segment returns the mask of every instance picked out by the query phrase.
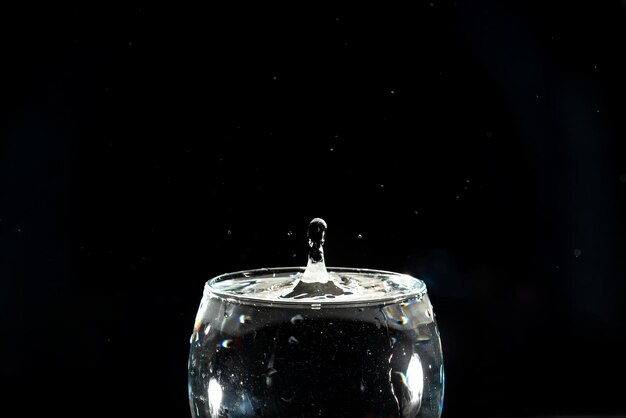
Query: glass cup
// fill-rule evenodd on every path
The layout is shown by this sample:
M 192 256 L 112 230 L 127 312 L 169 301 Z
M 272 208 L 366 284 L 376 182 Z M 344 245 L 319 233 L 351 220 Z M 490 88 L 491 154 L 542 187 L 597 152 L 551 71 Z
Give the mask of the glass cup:
M 404 274 L 364 269 L 328 268 L 328 273 L 336 285 L 326 286 L 319 295 L 309 289 L 300 294 L 288 293 L 304 277 L 305 269 L 298 267 L 254 270 L 225 274 L 209 280 L 206 284 L 192 335 L 189 362 L 189 397 L 192 417 L 417 417 L 422 418 L 441 417 L 444 388 L 444 370 L 440 338 L 433 311 L 424 283 L 418 279 Z M 336 296 L 332 291 L 335 287 L 344 289 Z

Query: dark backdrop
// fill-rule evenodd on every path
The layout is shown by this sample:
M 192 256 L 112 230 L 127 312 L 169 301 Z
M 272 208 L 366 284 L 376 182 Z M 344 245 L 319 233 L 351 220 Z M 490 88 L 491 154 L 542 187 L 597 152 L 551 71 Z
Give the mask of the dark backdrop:
M 373 7 L 292 9 L 280 7 L 232 8 L 138 5 L 90 7 L 4 8 L 0 18 L 3 73 L 0 125 L 0 307 L 3 407 L 17 406 L 21 416 L 41 416 L 58 409 L 65 415 L 189 417 L 186 388 L 188 341 L 205 280 L 220 273 L 249 268 L 305 264 L 307 221 L 319 215 L 328 221 L 327 261 L 330 265 L 378 268 L 415 274 L 427 283 L 442 334 L 447 376 L 444 416 L 500 417 L 575 413 L 595 415 L 624 412 L 624 290 L 626 243 L 626 63 L 626 3 L 618 1 L 520 2 L 423 0 L 407 8 Z

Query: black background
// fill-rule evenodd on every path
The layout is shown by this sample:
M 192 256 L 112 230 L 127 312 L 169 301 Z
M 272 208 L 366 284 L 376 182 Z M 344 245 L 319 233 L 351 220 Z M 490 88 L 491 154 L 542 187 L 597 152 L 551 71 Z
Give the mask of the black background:
M 2 91 L 0 129 L 0 315 L 4 407 L 16 406 L 23 416 L 41 416 L 59 409 L 66 416 L 189 416 L 186 383 L 188 343 L 204 282 L 215 274 L 242 269 L 305 264 L 307 221 L 319 215 L 329 223 L 326 251 L 328 265 L 377 268 L 411 273 L 426 281 L 442 334 L 447 376 L 444 417 L 469 416 L 496 417 L 567 414 L 604 414 L 626 412 L 623 381 L 626 322 L 622 298 L 626 273 L 626 63 L 626 5 L 623 1 L 519 2 L 426 0 L 401 9 L 377 5 L 343 8 L 232 7 L 134 4 L 95 7 L 4 8 L 1 17 Z

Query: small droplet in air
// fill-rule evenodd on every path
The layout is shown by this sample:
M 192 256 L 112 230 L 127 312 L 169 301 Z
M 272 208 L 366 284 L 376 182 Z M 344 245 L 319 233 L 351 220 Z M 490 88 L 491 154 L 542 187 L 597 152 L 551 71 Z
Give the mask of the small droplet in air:
M 302 322 L 304 318 L 303 317 L 302 315 L 298 314 L 294 316 L 290 319 L 291 323 L 295 325 L 296 324 Z
M 221 346 L 225 348 L 231 348 L 232 346 L 232 340 L 230 339 L 226 339 L 222 341 Z
M 575 257 L 575 258 L 579 258 L 582 254 L 582 251 L 580 249 L 576 248 L 576 250 L 575 248 L 573 252 Z
M 291 336 L 288 338 L 288 342 L 291 344 L 298 344 L 299 342 L 297 338 L 293 336 Z

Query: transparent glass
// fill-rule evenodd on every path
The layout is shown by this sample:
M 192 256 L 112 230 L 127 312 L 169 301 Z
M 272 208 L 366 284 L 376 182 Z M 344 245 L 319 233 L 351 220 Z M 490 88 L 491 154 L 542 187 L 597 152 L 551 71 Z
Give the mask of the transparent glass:
M 244 294 L 228 291 L 229 283 L 244 280 L 257 285 L 281 277 L 296 278 L 305 268 L 281 268 L 248 271 L 222 275 L 207 282 L 192 335 L 189 362 L 189 397 L 192 417 L 411 417 L 428 418 L 441 416 L 444 387 L 444 372 L 440 336 L 424 282 L 409 276 L 375 270 L 328 268 L 329 273 L 340 274 L 347 278 L 353 275 L 415 281 L 408 292 L 389 292 L 388 296 L 345 301 L 328 298 L 318 301 L 282 300 L 259 297 L 252 291 Z

